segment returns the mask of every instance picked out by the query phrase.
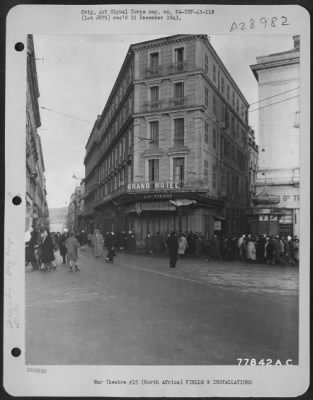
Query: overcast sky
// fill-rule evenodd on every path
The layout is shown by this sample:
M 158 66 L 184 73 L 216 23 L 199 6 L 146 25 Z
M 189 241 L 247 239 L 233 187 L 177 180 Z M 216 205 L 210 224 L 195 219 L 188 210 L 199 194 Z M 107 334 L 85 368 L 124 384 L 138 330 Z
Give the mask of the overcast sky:
M 101 114 L 126 54 L 130 44 L 155 38 L 161 36 L 135 35 L 129 35 L 49 36 L 34 35 L 34 42 L 40 95 L 39 106 L 49 108 L 51 111 L 40 108 L 42 126 L 38 130 L 42 141 L 48 197 L 47 197 L 49 208 L 62 207 L 68 205 L 71 194 L 79 181 L 72 178 L 73 174 L 80 178 L 84 177 L 84 164 L 85 146 L 96 117 Z M 236 36 L 218 35 L 209 37 L 213 46 L 250 104 L 258 100 L 258 86 L 249 66 L 256 63 L 257 56 L 288 50 L 293 47 L 293 41 L 291 36 Z M 249 114 L 249 123 L 257 134 L 258 130 L 257 112 Z

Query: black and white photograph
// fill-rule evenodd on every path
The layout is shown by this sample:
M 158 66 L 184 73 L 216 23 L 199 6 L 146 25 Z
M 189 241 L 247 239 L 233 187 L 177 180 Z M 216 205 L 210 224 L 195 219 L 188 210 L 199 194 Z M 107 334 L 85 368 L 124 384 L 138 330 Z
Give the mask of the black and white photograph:
M 235 18 L 222 33 L 201 27 L 198 32 L 195 16 L 192 28 L 155 31 L 76 32 L 27 31 L 23 39 L 25 78 L 24 128 L 19 145 L 24 149 L 23 172 L 24 193 L 20 192 L 24 217 L 20 251 L 23 255 L 22 278 L 24 310 L 15 311 L 10 286 L 4 296 L 11 309 L 10 329 L 16 328 L 16 313 L 23 314 L 23 362 L 29 377 L 49 379 L 49 369 L 87 367 L 127 368 L 127 376 L 138 367 L 147 373 L 154 367 L 159 374 L 141 375 L 135 372 L 132 379 L 123 379 L 123 373 L 92 373 L 92 383 L 106 394 L 124 385 L 119 394 L 130 396 L 139 394 L 173 396 L 168 390 L 186 390 L 185 395 L 211 396 L 219 393 L 220 386 L 242 387 L 241 396 L 251 395 L 254 374 L 284 371 L 284 379 L 303 366 L 301 304 L 305 308 L 303 279 L 308 279 L 307 250 L 308 242 L 302 185 L 308 185 L 308 165 L 303 158 L 303 135 L 308 135 L 304 95 L 301 84 L 309 76 L 303 76 L 303 40 L 309 40 L 300 30 L 282 28 L 292 24 L 287 13 L 258 13 L 259 17 L 242 22 Z M 139 5 L 97 8 L 80 7 L 82 24 L 95 24 L 97 20 L 131 20 L 154 24 L 167 18 L 182 17 L 175 7 L 147 9 Z M 201 13 L 214 14 L 214 5 L 206 5 Z M 191 368 L 193 372 L 179 375 L 174 368 Z M 15 246 L 9 239 L 7 257 L 10 266 L 10 245 Z

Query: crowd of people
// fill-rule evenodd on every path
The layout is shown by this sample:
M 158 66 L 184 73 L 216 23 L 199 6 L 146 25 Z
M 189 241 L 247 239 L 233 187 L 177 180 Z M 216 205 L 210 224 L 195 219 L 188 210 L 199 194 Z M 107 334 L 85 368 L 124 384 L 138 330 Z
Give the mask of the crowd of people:
M 56 251 L 59 251 L 63 261 L 63 265 L 69 265 L 69 271 L 80 271 L 77 265 L 78 255 L 78 251 L 80 244 L 76 237 L 74 232 L 69 233 L 66 229 L 62 234 L 58 233 L 52 233 L 52 235 L 48 229 L 43 229 L 40 231 L 34 230 L 32 227 L 25 235 L 25 259 L 26 265 L 31 264 L 33 270 L 48 271 L 55 271 L 57 267 Z
M 212 238 L 209 245 L 209 254 L 212 259 L 222 259 L 226 261 L 240 260 L 252 263 L 264 263 L 274 265 L 276 264 L 281 265 L 294 265 L 299 263 L 299 239 L 296 237 L 292 238 L 291 236 L 273 236 L 259 235 L 254 237 L 250 234 L 246 235 L 244 234 L 239 236 L 231 235 L 219 237 L 215 234 Z
M 221 235 L 215 234 L 207 241 L 202 234 L 195 232 L 168 232 L 161 234 L 160 232 L 152 233 L 148 232 L 145 238 L 145 244 L 144 251 L 150 255 L 170 254 L 170 266 L 175 266 L 177 258 L 192 257 L 205 257 L 209 260 L 222 260 L 226 261 L 239 260 L 251 263 L 264 263 L 272 265 L 297 265 L 299 261 L 299 241 L 297 237 L 286 236 L 282 237 L 261 235 L 255 237 L 250 234 L 234 235 Z M 117 250 L 134 254 L 139 251 L 135 235 L 131 230 L 127 232 L 107 232 L 103 235 L 99 229 L 95 229 L 92 233 L 83 230 L 78 233 L 70 232 L 65 229 L 63 233 L 58 232 L 50 234 L 49 230 L 45 229 L 40 232 L 33 230 L 27 233 L 26 244 L 26 263 L 31 263 L 34 270 L 39 269 L 45 271 L 55 270 L 57 266 L 55 252 L 59 250 L 63 265 L 68 265 L 70 270 L 78 271 L 77 261 L 79 247 L 89 247 L 94 257 L 100 257 L 104 255 L 107 262 L 113 262 Z

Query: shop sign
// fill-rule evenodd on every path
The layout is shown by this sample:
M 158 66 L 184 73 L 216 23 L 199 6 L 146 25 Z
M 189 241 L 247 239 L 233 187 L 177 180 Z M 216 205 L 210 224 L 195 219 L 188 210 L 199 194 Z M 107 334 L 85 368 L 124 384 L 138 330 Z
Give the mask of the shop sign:
M 179 189 L 181 188 L 181 182 L 163 181 L 160 182 L 154 182 L 134 183 L 129 183 L 127 186 L 127 190 L 130 191 L 134 190 L 137 191 L 158 190 Z
M 172 194 L 170 193 L 155 193 L 153 194 L 147 194 L 143 195 L 143 199 L 146 200 L 151 200 L 151 199 L 155 200 L 166 199 L 170 199 L 172 198 Z
M 217 231 L 221 230 L 222 226 L 221 221 L 214 221 L 214 230 Z

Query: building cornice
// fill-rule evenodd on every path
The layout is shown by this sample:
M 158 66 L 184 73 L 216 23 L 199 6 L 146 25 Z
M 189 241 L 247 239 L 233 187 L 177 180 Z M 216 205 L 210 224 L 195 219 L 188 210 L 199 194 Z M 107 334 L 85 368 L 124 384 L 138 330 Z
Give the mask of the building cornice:
M 284 67 L 290 65 L 296 64 L 300 64 L 300 57 L 292 57 L 294 58 L 290 58 L 281 60 L 270 60 L 267 62 L 250 65 L 250 67 L 257 81 L 258 81 L 258 71 L 270 69 L 275 68 Z
M 180 43 L 197 39 L 198 39 L 203 37 L 207 35 L 173 35 L 175 36 L 170 36 L 156 39 L 131 45 L 131 49 L 135 52 L 137 52 L 143 50 L 151 49 L 156 48 L 167 45 L 170 45 L 176 43 L 180 44 Z

